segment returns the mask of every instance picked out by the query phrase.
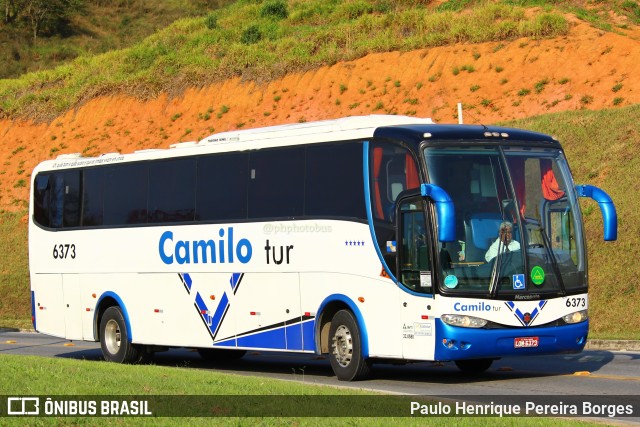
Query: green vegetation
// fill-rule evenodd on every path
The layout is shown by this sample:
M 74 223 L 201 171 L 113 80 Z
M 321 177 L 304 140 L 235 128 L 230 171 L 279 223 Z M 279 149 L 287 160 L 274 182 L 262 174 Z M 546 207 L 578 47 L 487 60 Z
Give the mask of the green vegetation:
M 20 327 L 25 328 L 31 326 L 30 293 L 28 270 L 28 257 L 26 211 L 19 212 L 0 212 L 0 249 L 4 254 L 0 259 L 0 317 L 0 327 Z
M 361 57 L 372 52 L 417 49 L 459 42 L 477 42 L 510 40 L 520 37 L 554 37 L 568 33 L 569 24 L 559 12 L 542 10 L 527 15 L 524 8 L 502 3 L 482 3 L 462 13 L 446 10 L 435 10 L 403 2 L 391 3 L 385 0 L 348 2 L 311 0 L 287 5 L 284 1 L 257 2 L 241 1 L 197 18 L 181 19 L 131 47 L 94 56 L 81 52 L 79 57 L 57 68 L 24 75 L 18 79 L 0 81 L 0 117 L 26 117 L 37 120 L 50 120 L 61 113 L 93 97 L 122 92 L 144 98 L 163 92 L 175 94 L 188 87 L 208 84 L 235 76 L 261 81 L 277 78 L 289 73 Z M 474 67 L 467 65 L 463 70 L 472 72 Z M 145 0 L 133 0 L 136 4 Z
M 0 23 L 0 78 L 14 78 L 24 73 L 52 68 L 81 56 L 88 56 L 130 46 L 181 18 L 198 16 L 232 1 L 228 0 L 165 0 L 161 1 L 147 0 L 0 0 L 0 9 L 4 15 Z
M 349 396 L 359 400 L 359 409 L 388 413 L 406 409 L 406 415 L 410 410 L 410 397 L 388 396 L 382 399 L 374 393 L 355 389 L 326 387 L 303 383 L 218 373 L 211 370 L 201 370 L 170 367 L 121 365 L 103 362 L 19 356 L 0 355 L 3 374 L 0 378 L 0 387 L 7 395 L 38 396 L 61 396 L 65 395 L 86 396 L 112 395 L 135 396 L 140 400 L 154 400 L 151 396 L 158 395 L 197 396 L 191 402 L 191 408 L 206 413 L 213 410 L 222 411 L 228 408 L 224 403 L 216 402 L 216 396 L 226 395 L 237 396 L 238 402 L 232 407 L 241 407 L 244 396 L 269 396 L 268 408 L 272 408 L 276 399 L 290 396 L 295 400 L 288 405 L 295 405 L 296 399 L 313 405 L 316 400 L 339 396 L 331 410 L 343 413 L 352 413 L 354 400 L 343 398 Z M 300 425 L 307 426 L 378 425 L 401 426 L 448 426 L 453 424 L 465 427 L 486 425 L 507 426 L 514 425 L 516 418 L 480 417 L 476 418 L 442 417 L 352 417 L 240 417 L 183 418 L 161 417 L 139 418 L 135 417 L 119 418 L 54 417 L 28 418 L 17 417 L 3 418 L 3 425 L 10 426 L 37 425 L 76 425 L 117 426 L 126 425 L 173 426 L 177 424 L 188 426 L 217 425 L 248 426 Z M 519 426 L 548 426 L 551 419 L 546 417 L 521 417 L 516 419 Z M 553 418 L 553 424 L 564 427 L 598 425 L 579 421 Z M 302 373 L 293 372 L 291 380 L 303 380 Z M 326 405 L 318 405 L 314 412 L 326 413 Z M 206 403 L 214 406 L 204 408 L 202 396 L 209 396 Z M 247 407 L 245 411 L 251 411 L 254 407 Z M 360 400 L 364 396 L 372 396 L 364 400 Z

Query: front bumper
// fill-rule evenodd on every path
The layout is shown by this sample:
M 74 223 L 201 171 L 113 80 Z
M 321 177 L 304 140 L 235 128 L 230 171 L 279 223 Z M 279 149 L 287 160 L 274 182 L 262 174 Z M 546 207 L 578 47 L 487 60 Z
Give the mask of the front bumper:
M 588 330 L 588 321 L 570 325 L 547 327 L 531 327 L 491 329 L 476 329 L 450 326 L 436 318 L 436 337 L 435 360 L 445 361 L 450 360 L 489 358 L 496 358 L 512 356 L 556 354 L 563 353 L 577 353 L 583 350 L 587 340 Z M 514 339 L 523 337 L 538 337 L 538 347 L 515 348 Z

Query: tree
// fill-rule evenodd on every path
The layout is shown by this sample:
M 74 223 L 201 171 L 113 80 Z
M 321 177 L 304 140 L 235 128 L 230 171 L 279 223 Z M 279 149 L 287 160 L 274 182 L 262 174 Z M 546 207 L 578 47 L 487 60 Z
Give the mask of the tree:
M 69 17 L 83 8 L 84 4 L 84 0 L 23 0 L 23 6 L 22 11 L 28 22 L 32 33 L 34 43 L 40 33 L 45 29 L 52 32 L 57 32 L 69 22 Z
M 12 23 L 16 18 L 20 9 L 20 4 L 14 0 L 0 0 L 0 4 L 4 3 L 5 14 L 5 18 L 4 20 L 6 24 Z

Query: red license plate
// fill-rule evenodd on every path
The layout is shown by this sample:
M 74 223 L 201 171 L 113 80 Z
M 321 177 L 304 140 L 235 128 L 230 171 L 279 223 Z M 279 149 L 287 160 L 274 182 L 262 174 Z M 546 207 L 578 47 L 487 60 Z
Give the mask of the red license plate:
M 538 347 L 539 343 L 539 337 L 520 337 L 514 339 L 514 348 L 525 348 Z

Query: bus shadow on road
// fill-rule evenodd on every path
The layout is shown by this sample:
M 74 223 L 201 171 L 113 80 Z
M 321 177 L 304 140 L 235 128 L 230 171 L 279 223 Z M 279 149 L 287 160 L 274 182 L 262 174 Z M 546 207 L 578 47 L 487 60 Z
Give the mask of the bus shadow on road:
M 604 350 L 592 350 L 575 354 L 497 359 L 487 371 L 476 374 L 471 374 L 460 371 L 453 362 L 374 363 L 370 378 L 372 380 L 413 383 L 460 384 L 550 377 L 573 376 L 586 376 L 605 371 L 606 366 L 613 361 L 614 357 L 623 355 L 633 360 L 640 360 L 640 354 L 636 353 L 612 352 Z M 283 379 L 303 381 L 309 377 L 329 378 L 334 377 L 329 361 L 325 356 L 304 354 L 249 351 L 243 358 L 236 360 L 205 360 L 196 351 L 182 348 L 156 353 L 149 363 L 160 366 L 193 368 L 240 374 L 256 375 L 267 374 Z M 60 353 L 56 357 L 94 361 L 102 361 L 103 357 L 99 348 Z
M 374 363 L 370 378 L 374 380 L 450 384 L 508 380 L 512 379 L 580 375 L 586 375 L 600 371 L 614 359 L 614 353 L 607 351 L 590 351 L 582 353 L 569 355 L 535 356 L 527 358 L 507 358 L 494 361 L 493 365 L 485 372 L 477 374 L 471 374 L 460 371 L 453 362 L 378 363 Z M 156 353 L 151 363 L 161 366 L 170 366 L 191 367 L 201 369 L 209 369 L 221 372 L 252 374 L 275 374 L 279 377 L 284 376 L 288 379 L 302 380 L 306 376 L 315 376 L 328 378 L 334 376 L 328 359 L 323 356 L 294 354 L 289 353 L 249 352 L 240 360 L 206 360 L 200 357 L 197 352 L 184 349 L 176 349 L 166 352 Z M 629 354 L 634 358 L 640 358 L 640 354 Z

